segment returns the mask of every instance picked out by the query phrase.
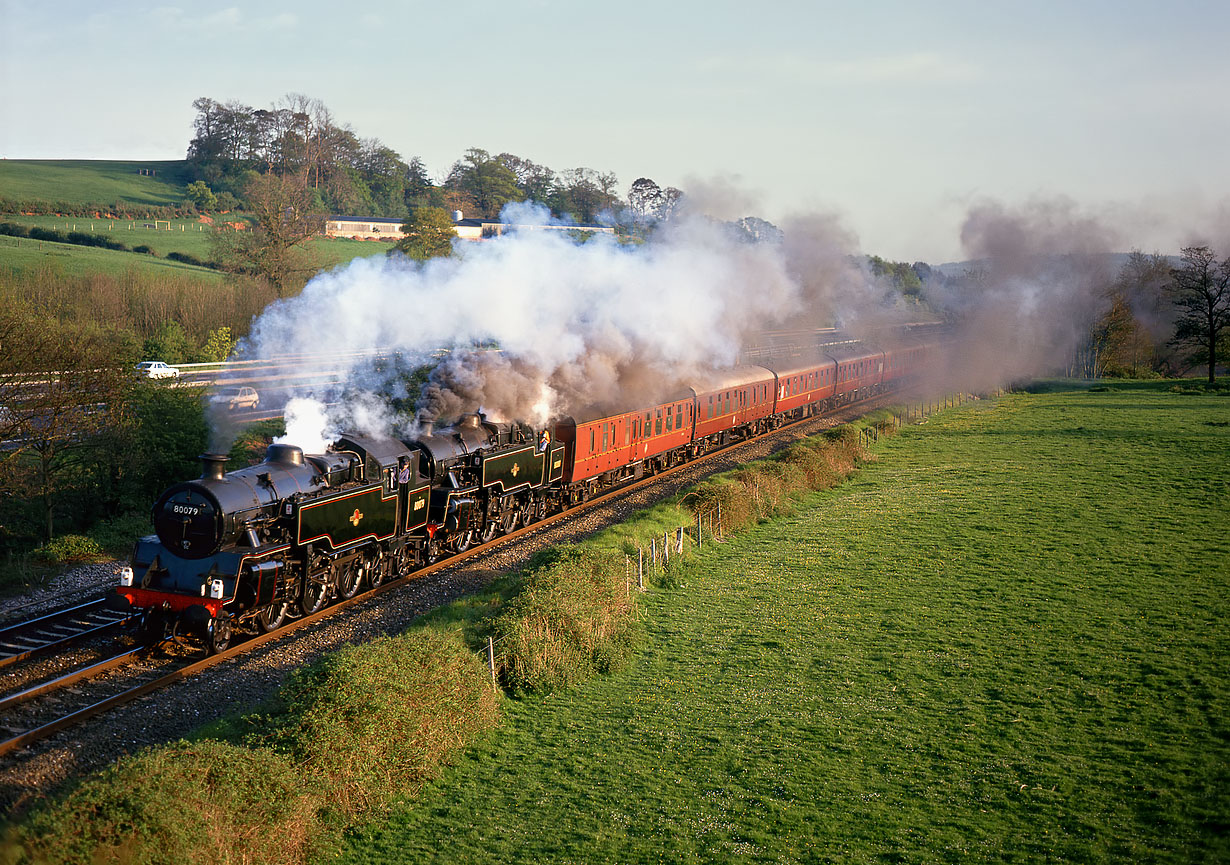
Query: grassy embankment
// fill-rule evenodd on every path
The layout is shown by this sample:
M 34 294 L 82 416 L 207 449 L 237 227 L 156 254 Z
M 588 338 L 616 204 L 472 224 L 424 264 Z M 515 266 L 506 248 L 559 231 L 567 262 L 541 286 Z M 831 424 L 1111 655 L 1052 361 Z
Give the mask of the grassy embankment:
M 764 525 L 687 563 L 676 587 L 641 599 L 648 646 L 629 670 L 543 699 L 505 701 L 503 727 L 386 824 L 351 838 L 344 862 L 465 861 L 1082 861 L 1227 861 L 1230 802 L 1230 630 L 1230 543 L 1227 538 L 1230 401 L 1225 397 L 1176 394 L 1157 384 L 1114 391 L 1014 395 L 949 411 L 880 445 L 880 461 L 844 487 L 815 495 L 808 510 Z
M 213 226 L 191 217 L 156 223 L 153 218 L 103 219 L 112 206 L 123 202 L 140 207 L 175 207 L 186 199 L 186 162 L 151 162 L 88 160 L 0 160 L 0 198 L 11 202 L 31 201 L 98 206 L 101 217 L 44 214 L 0 213 L 0 220 L 28 227 L 100 234 L 131 247 L 148 246 L 155 254 L 101 249 L 62 243 L 0 236 L 0 266 L 26 273 L 51 264 L 67 275 L 122 274 L 130 270 L 140 273 L 188 275 L 216 283 L 223 277 L 216 271 L 164 259 L 169 253 L 181 253 L 207 262 L 211 256 L 209 239 Z M 387 248 L 384 244 L 320 237 L 309 244 L 317 268 L 324 270 L 358 257 L 382 254 Z M 211 214 L 215 221 L 242 220 L 241 216 Z M 155 169 L 154 176 L 137 174 L 138 168 Z

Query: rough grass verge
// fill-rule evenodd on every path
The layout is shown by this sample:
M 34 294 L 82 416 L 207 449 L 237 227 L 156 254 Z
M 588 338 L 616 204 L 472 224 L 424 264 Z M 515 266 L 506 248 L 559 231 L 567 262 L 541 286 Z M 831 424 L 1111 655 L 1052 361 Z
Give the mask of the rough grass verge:
M 150 748 L 82 781 L 73 791 L 31 814 L 23 823 L 9 827 L 0 848 L 0 863 L 51 865 L 105 862 L 142 863 L 205 863 L 226 862 L 303 863 L 335 846 L 338 829 L 414 790 L 417 785 L 436 776 L 441 763 L 497 723 L 499 704 L 481 660 L 454 634 L 418 629 L 335 652 L 293 676 L 281 691 L 281 708 L 269 715 L 245 717 L 237 724 L 239 743 L 205 739 Z
M 299 765 L 306 765 L 331 806 L 350 821 L 411 793 L 420 784 L 436 776 L 442 762 L 498 723 L 498 701 L 482 658 L 467 647 L 457 634 L 418 628 L 405 634 L 382 638 L 334 652 L 292 677 L 281 691 L 286 711 L 270 723 L 271 731 L 251 738 L 257 744 L 269 743 Z
M 554 560 L 528 573 L 506 609 L 494 619 L 493 629 L 505 685 L 515 691 L 546 692 L 572 686 L 594 674 L 618 669 L 633 653 L 636 642 L 636 601 L 632 594 L 625 556 L 613 550 L 561 548 Z
M 321 799 L 293 763 L 274 751 L 205 740 L 149 749 L 85 780 L 59 804 L 36 813 L 22 826 L 9 829 L 0 858 L 4 863 L 82 863 L 119 862 L 146 865 L 227 862 L 299 863 L 311 857 L 325 835 L 320 819 Z

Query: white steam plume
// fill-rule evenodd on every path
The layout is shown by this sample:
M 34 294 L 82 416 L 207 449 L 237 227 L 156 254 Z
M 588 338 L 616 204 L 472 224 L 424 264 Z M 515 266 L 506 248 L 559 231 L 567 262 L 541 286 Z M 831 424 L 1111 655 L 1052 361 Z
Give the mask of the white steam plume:
M 786 225 L 787 243 L 743 243 L 726 225 L 703 218 L 681 219 L 664 228 L 651 244 L 624 247 L 605 234 L 579 244 L 558 230 L 521 230 L 489 242 L 456 245 L 458 256 L 417 264 L 403 258 L 371 257 L 313 278 L 300 296 L 273 304 L 256 321 L 245 349 L 251 358 L 380 350 L 404 355 L 400 370 L 357 354 L 335 362 L 342 386 L 316 391 L 314 411 L 296 401 L 286 441 L 322 443 L 340 429 L 413 435 L 413 427 L 396 428 L 385 407 L 391 398 L 415 404 L 422 418 L 448 421 L 461 412 L 482 409 L 498 420 L 520 419 L 539 425 L 560 414 L 638 404 L 671 394 L 688 379 L 734 363 L 749 334 L 774 327 L 828 326 L 840 315 L 845 325 L 885 309 L 885 291 L 868 279 L 853 257 L 854 238 L 833 217 L 799 218 Z M 445 349 L 450 351 L 420 394 L 406 393 L 398 374 Z M 523 209 L 517 221 L 547 223 L 545 209 L 528 217 Z M 499 351 L 475 350 L 493 344 Z

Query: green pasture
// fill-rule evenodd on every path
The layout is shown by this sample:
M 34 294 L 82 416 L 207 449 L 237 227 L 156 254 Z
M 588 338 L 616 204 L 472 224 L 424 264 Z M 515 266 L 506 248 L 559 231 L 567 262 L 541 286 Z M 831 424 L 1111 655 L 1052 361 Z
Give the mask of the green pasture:
M 1230 505 L 1230 397 L 1173 393 L 1162 383 L 1115 390 L 1020 393 L 950 409 L 877 445 L 878 461 L 845 486 L 813 495 L 795 515 L 768 523 L 689 560 L 671 589 L 655 589 L 641 598 L 646 648 L 627 670 L 545 698 L 504 700 L 504 723 L 481 747 L 473 748 L 415 801 L 347 840 L 345 862 L 1209 862 L 1230 860 L 1227 820 L 1230 809 L 1230 540 L 1225 536 Z
M 39 227 L 65 232 L 77 232 L 100 235 L 131 247 L 142 245 L 150 247 L 159 257 L 171 252 L 188 253 L 204 261 L 210 257 L 209 238 L 215 229 L 213 225 L 200 222 L 199 218 L 163 220 L 156 223 L 153 219 L 96 219 L 67 216 L 41 215 L 3 215 L 0 220 L 28 227 Z
M 0 160 L 0 196 L 19 201 L 36 199 L 51 202 L 90 204 L 106 204 L 121 200 L 142 206 L 177 206 L 184 201 L 187 181 L 185 161 L 45 160 L 7 160 Z M 154 170 L 154 175 L 141 175 L 139 169 Z
M 218 271 L 144 254 L 23 238 L 0 236 L 0 268 L 10 269 L 16 273 L 34 272 L 49 266 L 66 275 L 84 277 L 97 274 L 118 275 L 133 271 L 138 273 L 188 275 L 212 282 L 220 282 L 224 276 Z
M 212 227 L 192 220 L 171 220 L 171 230 L 144 228 L 145 221 L 87 220 L 59 217 L 22 216 L 17 217 L 3 216 L 0 220 L 66 231 L 97 232 L 132 247 L 143 245 L 150 247 L 155 255 L 4 236 L 0 235 L 0 267 L 9 267 L 20 273 L 53 261 L 67 273 L 81 275 L 96 273 L 116 274 L 130 270 L 164 272 L 169 268 L 178 273 L 193 273 L 210 280 L 222 279 L 221 274 L 213 270 L 166 260 L 165 256 L 172 252 L 186 253 L 207 261 L 211 255 L 208 238 Z M 312 240 L 308 247 L 314 257 L 316 266 L 323 270 L 348 262 L 354 258 L 384 254 L 388 247 L 380 243 L 321 237 Z

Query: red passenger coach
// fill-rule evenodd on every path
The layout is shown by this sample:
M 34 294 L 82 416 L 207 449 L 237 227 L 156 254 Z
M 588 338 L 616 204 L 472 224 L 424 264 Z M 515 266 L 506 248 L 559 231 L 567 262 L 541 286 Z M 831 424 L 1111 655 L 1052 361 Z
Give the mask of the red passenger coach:
M 691 442 L 694 417 L 694 396 L 689 392 L 671 400 L 641 411 L 628 412 L 581 421 L 568 416 L 556 422 L 555 435 L 565 446 L 564 484 L 568 485 L 591 481 L 608 484 L 626 477 L 640 477 L 646 465 L 651 471 L 671 464 L 684 457 Z
M 786 416 L 790 420 L 800 419 L 821 410 L 824 404 L 834 397 L 837 362 L 830 357 L 785 367 L 779 365 L 776 369 L 777 385 L 775 413 Z
M 880 391 L 883 379 L 884 365 L 884 352 L 863 347 L 855 348 L 830 348 L 826 352 L 836 365 L 834 398 L 836 404 L 843 404 L 865 398 Z
M 717 377 L 693 385 L 697 409 L 695 440 L 698 451 L 723 445 L 733 436 L 746 437 L 769 427 L 768 419 L 773 415 L 774 391 L 776 380 L 770 371 L 762 367 L 747 366 L 734 368 Z

